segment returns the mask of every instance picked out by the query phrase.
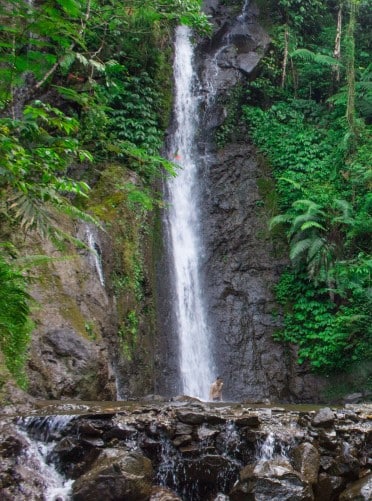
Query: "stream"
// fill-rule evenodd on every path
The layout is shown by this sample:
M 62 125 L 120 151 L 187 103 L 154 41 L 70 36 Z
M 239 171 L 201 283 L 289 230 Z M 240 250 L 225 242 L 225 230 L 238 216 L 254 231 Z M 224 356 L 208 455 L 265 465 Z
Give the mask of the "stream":
M 118 402 L 37 402 L 37 406 L 24 415 L 0 415 L 1 434 L 0 451 L 2 461 L 0 471 L 2 499 L 59 501 L 96 499 L 115 500 L 152 500 L 212 501 L 256 499 L 260 501 L 279 500 L 299 500 L 368 499 L 372 492 L 372 477 L 370 459 L 371 421 L 372 405 L 364 404 L 333 408 L 323 408 L 319 406 L 278 406 L 243 403 L 205 403 L 196 399 L 181 397 L 168 401 Z M 347 492 L 365 497 L 345 497 Z

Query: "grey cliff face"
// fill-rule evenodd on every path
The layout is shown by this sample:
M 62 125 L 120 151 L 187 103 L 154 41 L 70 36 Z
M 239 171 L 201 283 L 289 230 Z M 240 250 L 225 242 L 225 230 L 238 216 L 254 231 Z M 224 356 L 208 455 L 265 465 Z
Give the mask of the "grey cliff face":
M 267 232 L 268 219 L 259 190 L 260 180 L 267 178 L 259 163 L 257 154 L 244 129 L 236 131 L 236 139 L 219 150 L 215 143 L 215 133 L 228 114 L 226 102 L 238 83 L 253 79 L 257 71 L 257 66 L 269 45 L 270 39 L 259 23 L 257 7 L 250 2 L 225 2 L 212 0 L 204 2 L 205 12 L 212 17 L 214 28 L 212 38 L 200 40 L 196 48 L 196 62 L 199 78 L 201 119 L 198 143 L 200 157 L 199 174 L 200 181 L 198 199 L 203 246 L 200 271 L 203 285 L 203 295 L 206 300 L 208 324 L 214 340 L 213 352 L 217 373 L 222 375 L 225 381 L 224 398 L 228 400 L 256 400 L 313 401 L 318 398 L 323 382 L 310 374 L 307 366 L 297 367 L 295 351 L 273 341 L 273 333 L 281 326 L 281 318 L 274 300 L 273 289 L 286 262 L 278 253 Z M 173 322 L 166 323 L 164 314 L 171 303 L 171 294 L 162 293 L 161 301 L 163 324 L 160 328 L 158 353 L 168 353 L 170 361 L 177 360 L 177 347 L 170 344 Z M 157 393 L 174 394 L 178 370 L 164 359 L 158 365 Z

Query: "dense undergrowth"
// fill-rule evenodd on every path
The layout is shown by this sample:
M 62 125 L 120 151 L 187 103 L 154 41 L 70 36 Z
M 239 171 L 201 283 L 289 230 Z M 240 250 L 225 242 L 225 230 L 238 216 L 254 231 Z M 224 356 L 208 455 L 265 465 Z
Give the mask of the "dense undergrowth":
M 0 220 L 1 226 L 0 271 L 3 277 L 0 292 L 0 345 L 7 367 L 20 384 L 25 384 L 23 368 L 31 328 L 27 279 L 18 266 L 21 252 L 11 235 L 39 233 L 43 238 L 50 238 L 61 248 L 66 240 L 74 241 L 74 236 L 65 233 L 58 222 L 60 214 L 97 223 L 109 223 L 102 213 L 102 197 L 91 198 L 91 186 L 109 169 L 122 170 L 123 175 L 117 174 L 110 196 L 124 205 L 127 220 L 141 218 L 140 226 L 145 223 L 145 211 L 154 208 L 160 201 L 153 189 L 154 180 L 165 170 L 173 174 L 173 165 L 160 156 L 160 149 L 170 110 L 171 95 L 170 60 L 171 33 L 176 23 L 186 23 L 203 32 L 209 29 L 207 18 L 200 11 L 200 2 L 196 0 L 105 1 L 101 0 L 45 0 L 30 2 L 9 0 L 0 6 L 0 157 Z M 114 290 L 126 288 L 138 297 L 142 273 L 136 245 L 131 247 L 126 241 L 127 276 L 112 276 Z M 131 343 L 138 322 L 134 306 L 120 332 L 121 337 L 128 334 Z
M 276 288 L 277 298 L 283 309 L 285 327 L 275 334 L 278 341 L 298 344 L 299 348 L 299 363 L 309 360 L 314 370 L 326 375 L 345 373 L 363 367 L 363 378 L 343 390 L 360 390 L 371 385 L 372 346 L 371 331 L 371 175 L 372 68 L 370 62 L 370 46 L 371 12 L 367 2 L 354 0 L 342 2 L 332 1 L 260 0 L 262 12 L 267 14 L 267 22 L 273 42 L 261 64 L 259 76 L 244 88 L 242 116 L 248 127 L 249 135 L 262 154 L 265 163 L 270 166 L 275 182 L 277 213 L 270 221 L 272 233 L 286 235 L 291 265 L 283 274 Z

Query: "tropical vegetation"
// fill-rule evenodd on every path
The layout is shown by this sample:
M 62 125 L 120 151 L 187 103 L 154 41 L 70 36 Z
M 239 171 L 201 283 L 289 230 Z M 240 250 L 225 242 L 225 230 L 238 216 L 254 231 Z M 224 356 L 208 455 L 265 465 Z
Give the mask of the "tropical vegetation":
M 174 166 L 160 155 L 171 106 L 170 40 L 175 23 L 187 24 L 206 34 L 210 28 L 207 17 L 200 12 L 200 0 L 38 0 L 30 1 L 8 0 L 0 5 L 0 220 L 1 228 L 0 267 L 0 347 L 7 367 L 20 385 L 25 386 L 24 364 L 32 328 L 28 276 L 22 269 L 16 236 L 36 233 L 60 246 L 67 240 L 78 243 L 59 223 L 61 216 L 117 226 L 123 235 L 131 220 L 142 226 L 146 212 L 163 203 L 155 190 L 156 180 L 164 171 L 174 175 Z M 285 235 L 289 265 L 275 289 L 283 313 L 283 328 L 275 334 L 278 342 L 297 344 L 300 364 L 308 360 L 314 370 L 327 375 L 352 369 L 356 365 L 371 366 L 371 130 L 372 113 L 370 28 L 372 14 L 368 0 L 257 0 L 272 40 L 256 78 L 234 90 L 232 112 L 215 136 L 221 148 L 238 121 L 243 122 L 275 181 L 275 211 L 269 223 L 273 239 Z M 115 295 L 128 288 L 139 303 L 141 299 L 142 266 L 138 246 L 128 245 L 123 253 L 127 275 L 123 275 L 121 264 L 115 268 L 112 279 Z M 135 300 L 125 313 L 119 332 L 127 358 L 137 338 L 138 314 Z M 92 185 L 97 198 L 92 202 Z M 121 222 L 114 220 L 120 210 Z
M 13 237 L 21 232 L 26 236 L 35 232 L 59 245 L 75 239 L 58 222 L 61 215 L 97 223 L 99 218 L 89 203 L 91 185 L 98 173 L 103 173 L 110 162 L 134 172 L 136 181 L 114 188 L 142 210 L 152 208 L 159 198 L 152 192 L 152 183 L 163 169 L 173 173 L 173 166 L 159 155 L 169 114 L 171 90 L 169 40 L 175 23 L 188 24 L 203 32 L 209 29 L 208 19 L 201 13 L 199 0 L 130 0 L 123 2 L 116 0 L 53 0 L 31 1 L 8 0 L 0 5 L 0 175 L 0 217 L 2 245 L 0 251 L 0 345 L 8 370 L 24 385 L 23 365 L 31 328 L 29 317 L 31 306 L 27 291 L 27 277 L 18 266 L 16 243 Z
M 270 15 L 271 47 L 262 62 L 259 77 L 247 85 L 242 112 L 251 138 L 271 169 L 276 188 L 276 213 L 270 220 L 272 235 L 284 234 L 287 240 L 290 265 L 283 274 L 276 288 L 277 298 L 283 310 L 284 327 L 276 333 L 276 340 L 297 344 L 299 348 L 299 362 L 309 361 L 314 370 L 327 375 L 349 371 L 357 365 L 367 367 L 364 383 L 371 385 L 371 278 L 372 264 L 370 252 L 371 236 L 371 167 L 372 73 L 369 32 L 371 21 L 370 3 L 362 0 L 329 1 L 260 0 L 262 11 Z

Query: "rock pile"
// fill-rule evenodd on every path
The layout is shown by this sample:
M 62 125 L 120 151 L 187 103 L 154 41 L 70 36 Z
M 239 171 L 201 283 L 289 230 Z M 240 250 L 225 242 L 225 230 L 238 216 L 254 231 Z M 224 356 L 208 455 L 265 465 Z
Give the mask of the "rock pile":
M 241 404 L 225 405 L 181 402 L 135 404 L 113 403 L 112 408 L 86 409 L 83 414 L 71 415 L 63 427 L 48 429 L 51 418 L 33 417 L 17 420 L 18 432 L 15 423 L 4 417 L 0 449 L 2 463 L 0 474 L 0 494 L 2 499 L 43 499 L 44 482 L 39 470 L 33 473 L 35 465 L 27 463 L 27 441 L 19 428 L 26 428 L 28 436 L 50 444 L 47 461 L 55 464 L 60 473 L 73 481 L 71 498 L 76 501 L 89 499 L 173 501 L 178 499 L 190 501 L 207 500 L 313 500 L 322 501 L 358 499 L 363 500 L 371 499 L 372 491 L 371 463 L 368 455 L 372 439 L 370 422 L 372 406 L 349 406 L 339 409 L 304 410 L 300 408 L 257 407 Z

